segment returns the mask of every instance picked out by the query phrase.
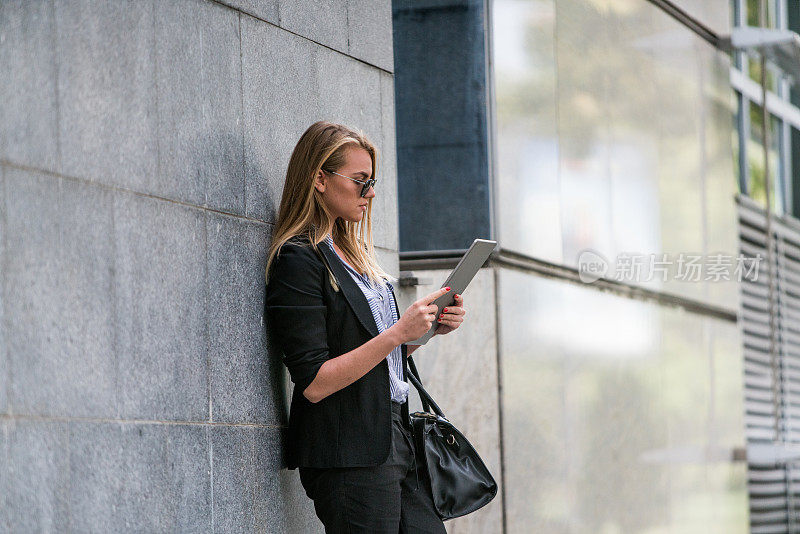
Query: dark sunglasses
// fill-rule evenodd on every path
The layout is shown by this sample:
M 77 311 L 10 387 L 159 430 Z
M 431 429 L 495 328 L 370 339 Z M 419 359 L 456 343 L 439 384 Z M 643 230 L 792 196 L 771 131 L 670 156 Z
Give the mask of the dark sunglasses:
M 347 178 L 355 182 L 359 183 L 363 185 L 360 195 L 363 198 L 371 186 L 373 188 L 377 181 L 376 179 L 370 179 L 365 181 L 356 179 L 348 176 L 337 173 L 333 171 L 323 171 L 328 172 L 343 177 Z

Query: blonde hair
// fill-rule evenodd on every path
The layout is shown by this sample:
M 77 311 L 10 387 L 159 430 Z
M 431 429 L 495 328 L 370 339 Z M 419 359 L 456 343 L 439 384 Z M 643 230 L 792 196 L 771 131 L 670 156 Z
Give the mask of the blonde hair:
M 311 125 L 301 136 L 290 158 L 278 214 L 270 244 L 265 272 L 265 282 L 269 284 L 269 270 L 275 256 L 283 244 L 295 236 L 306 235 L 314 249 L 329 234 L 350 263 L 360 272 L 365 273 L 374 285 L 382 285 L 384 279 L 397 280 L 380 267 L 376 259 L 372 237 L 372 198 L 368 199 L 367 211 L 358 224 L 338 218 L 334 219 L 326 207 L 321 194 L 314 186 L 316 177 L 321 169 L 327 172 L 337 171 L 345 164 L 347 150 L 353 147 L 364 148 L 372 160 L 373 178 L 377 177 L 377 149 L 363 133 L 342 125 L 324 121 L 320 121 Z

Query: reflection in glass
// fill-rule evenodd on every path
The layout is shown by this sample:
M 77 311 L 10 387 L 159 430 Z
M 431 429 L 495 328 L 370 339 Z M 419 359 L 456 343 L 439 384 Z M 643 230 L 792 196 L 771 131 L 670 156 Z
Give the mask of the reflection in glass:
M 746 20 L 748 26 L 758 27 L 762 26 L 760 20 L 762 5 L 763 3 L 766 10 L 766 22 L 765 27 L 772 28 L 776 28 L 776 14 L 774 0 L 746 0 Z
M 525 1 L 515 0 L 499 0 L 493 3 L 493 58 L 495 83 L 497 132 L 497 209 L 496 220 L 503 247 L 560 263 L 562 259 L 558 170 L 558 147 L 556 131 L 556 92 L 553 24 L 555 11 L 552 0 Z
M 496 193 L 495 218 L 501 247 L 553 263 L 576 267 L 582 251 L 591 248 L 613 264 L 619 254 L 677 254 L 735 253 L 734 196 L 737 186 L 730 159 L 730 137 L 733 131 L 728 58 L 653 4 L 639 1 L 600 2 L 591 0 L 559 0 L 555 9 L 553 0 L 496 0 L 493 4 L 493 55 L 496 104 Z M 645 277 L 631 283 L 725 306 L 735 294 L 710 290 L 702 284 L 671 284 Z M 708 3 L 682 2 L 692 10 L 705 13 Z M 705 246 L 733 243 L 732 249 L 703 250 Z
M 748 68 L 748 74 L 751 79 L 760 85 L 761 83 L 761 63 L 759 59 L 752 55 L 746 55 Z M 778 70 L 768 62 L 767 65 L 767 69 L 766 84 L 767 90 L 776 94 L 778 93 L 778 81 L 779 77 Z
M 776 28 L 776 9 L 773 1 L 769 0 L 746 0 L 746 26 L 759 27 Z M 761 81 L 761 64 L 759 59 L 753 55 L 747 55 L 748 74 L 751 79 L 760 85 Z M 768 64 L 766 76 L 766 84 L 767 90 L 777 94 L 778 86 L 778 79 L 777 70 L 772 66 Z M 762 25 L 760 21 L 760 13 L 762 1 L 766 5 L 767 15 L 766 24 Z
M 744 443 L 741 349 L 736 325 L 502 268 L 499 273 L 500 330 L 506 518 L 509 532 L 585 533 L 672 532 L 746 533 L 748 529 L 745 465 L 730 463 L 731 448 Z
M 763 143 L 763 114 L 762 107 L 756 103 L 750 102 L 749 108 L 750 120 L 750 134 L 746 150 L 748 163 L 749 181 L 748 187 L 751 197 L 761 205 L 766 207 L 765 173 Z M 779 161 L 780 121 L 774 115 L 770 114 L 769 149 L 768 158 L 772 189 L 772 198 L 773 210 L 780 213 L 782 204 L 780 192 L 782 188 L 779 186 L 781 178 Z

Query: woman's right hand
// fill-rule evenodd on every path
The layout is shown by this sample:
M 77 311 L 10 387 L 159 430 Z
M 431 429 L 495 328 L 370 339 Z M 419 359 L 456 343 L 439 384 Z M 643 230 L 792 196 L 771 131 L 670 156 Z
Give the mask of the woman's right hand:
M 431 327 L 436 319 L 438 311 L 438 306 L 431 303 L 449 291 L 449 286 L 438 290 L 416 301 L 410 305 L 397 322 L 391 327 L 397 334 L 400 344 L 417 339 L 426 333 Z

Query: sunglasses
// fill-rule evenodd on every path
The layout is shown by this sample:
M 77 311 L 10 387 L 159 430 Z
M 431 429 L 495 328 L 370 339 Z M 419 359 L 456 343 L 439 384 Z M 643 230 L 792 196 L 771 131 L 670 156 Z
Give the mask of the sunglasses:
M 333 171 L 323 171 L 343 177 L 363 185 L 360 195 L 363 198 L 371 186 L 373 188 L 377 181 L 376 179 L 370 179 L 365 181 L 356 179 L 351 177 L 340 174 Z

